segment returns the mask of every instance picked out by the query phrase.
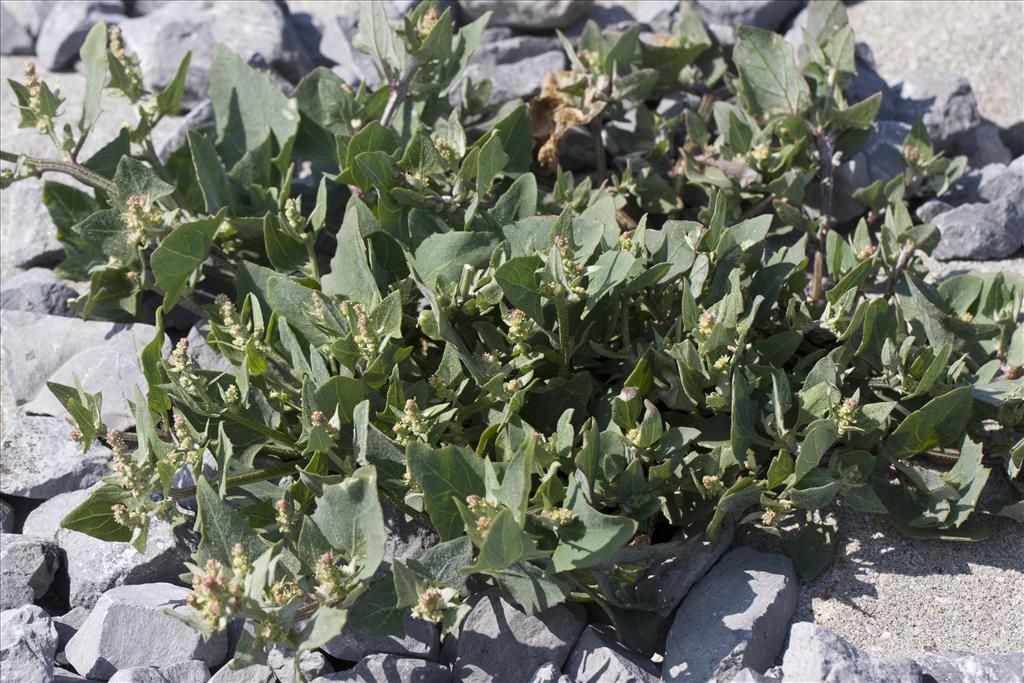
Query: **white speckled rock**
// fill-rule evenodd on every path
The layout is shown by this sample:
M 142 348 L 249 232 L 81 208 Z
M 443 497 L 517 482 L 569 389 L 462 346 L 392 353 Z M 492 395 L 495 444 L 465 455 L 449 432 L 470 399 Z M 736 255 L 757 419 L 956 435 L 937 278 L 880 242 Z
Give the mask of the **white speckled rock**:
M 278 679 L 267 665 L 254 665 L 234 670 L 229 667 L 234 660 L 231 660 L 215 673 L 209 683 L 277 683 Z
M 912 660 L 905 658 L 883 659 L 857 649 L 837 635 L 808 622 L 799 622 L 792 625 L 789 643 L 783 659 L 782 672 L 784 681 L 856 681 L 860 683 L 886 683 L 892 681 L 903 683 L 914 683 L 922 681 L 922 671 L 920 666 Z
M 33 605 L 26 605 L 20 608 L 0 611 L 0 677 L 4 683 L 26 683 L 38 681 L 49 681 L 53 677 L 55 652 L 57 641 L 57 632 L 48 614 L 40 607 Z
M 34 267 L 16 275 L 5 281 L 0 288 L 0 310 L 21 310 L 50 315 L 56 315 L 69 317 L 73 315 L 68 306 L 69 300 L 77 297 L 79 293 L 66 282 L 57 278 L 50 269 Z
M 1006 654 L 974 654 L 963 652 L 939 652 L 925 654 L 917 659 L 925 675 L 931 677 L 935 683 L 960 683 L 966 681 L 973 683 L 1024 683 L 1024 651 Z
M 392 654 L 436 661 L 438 657 L 439 647 L 439 637 L 437 628 L 430 622 L 414 618 L 407 614 L 404 620 L 405 634 L 398 636 L 372 636 L 349 627 L 345 628 L 342 633 L 326 643 L 322 648 L 329 655 L 347 661 L 358 661 L 371 654 Z
M 785 639 L 787 627 L 795 610 L 799 589 L 792 561 L 784 555 L 762 553 L 743 547 L 728 553 L 690 590 L 679 609 L 667 638 L 662 676 L 667 683 L 706 681 L 717 677 L 726 680 L 740 670 L 748 667 L 760 671 L 770 667 Z
M 42 597 L 47 591 L 60 564 L 59 547 L 51 540 L 37 537 L 12 534 L 0 534 L 0 609 L 5 610 L 17 608 L 29 604 Z
M 533 0 L 529 2 L 495 2 L 491 0 L 459 0 L 458 4 L 461 15 L 471 21 L 479 18 L 489 11 L 494 12 L 488 25 L 494 27 L 505 26 L 533 31 L 567 27 L 586 12 L 590 3 L 579 0 Z
M 89 487 L 110 473 L 108 465 L 112 452 L 97 442 L 84 455 L 79 445 L 68 438 L 70 427 L 60 418 L 45 416 L 21 416 L 10 423 L 3 434 L 0 451 L 0 471 L 4 472 L 0 484 L 0 492 L 8 495 L 38 499 L 49 499 L 56 495 Z
M 7 196 L 7 211 L 0 221 L 0 241 L 3 245 L 3 258 L 14 265 L 23 268 L 56 264 L 62 259 L 64 252 L 57 238 L 57 228 L 42 201 L 43 180 L 32 178 L 17 182 L 3 191 Z
M 314 680 L 313 683 L 449 683 L 452 679 L 451 671 L 444 665 L 419 659 L 394 655 L 376 654 L 364 658 L 351 670 L 328 674 Z
M 188 557 L 187 550 L 177 542 L 169 525 L 157 519 L 152 523 L 146 552 L 141 554 L 127 542 L 106 542 L 76 531 L 60 528 L 60 520 L 87 498 L 90 491 L 84 490 L 59 495 L 39 506 L 27 517 L 23 529 L 24 533 L 54 538 L 64 552 L 70 583 L 69 603 L 73 606 L 92 607 L 103 593 L 116 586 L 177 580 L 178 575 L 184 571 L 183 563 Z
M 109 683 L 207 683 L 210 679 L 210 671 L 202 661 L 194 660 L 188 660 L 161 667 L 136 667 L 120 670 L 109 679 Z
M 616 641 L 614 633 L 609 629 L 588 626 L 583 632 L 566 662 L 563 669 L 571 680 L 577 683 L 659 683 L 660 679 L 656 665 L 629 651 Z
M 206 643 L 200 634 L 180 621 L 163 613 L 164 609 L 195 613 L 184 603 L 190 592 L 187 588 L 166 583 L 141 585 L 121 586 L 107 591 L 99 600 L 88 618 L 68 645 L 66 651 L 67 659 L 75 669 L 90 678 L 108 678 L 120 669 L 144 666 L 163 666 L 189 660 L 199 660 L 209 667 L 217 667 L 226 660 L 227 640 L 223 633 L 213 635 Z M 145 647 L 140 647 L 139 637 L 145 633 Z
M 52 70 L 61 70 L 73 64 L 88 33 L 94 24 L 100 21 L 116 22 L 123 19 L 123 3 L 119 0 L 65 0 L 55 4 L 46 16 L 40 28 L 35 47 L 38 60 L 42 67 Z

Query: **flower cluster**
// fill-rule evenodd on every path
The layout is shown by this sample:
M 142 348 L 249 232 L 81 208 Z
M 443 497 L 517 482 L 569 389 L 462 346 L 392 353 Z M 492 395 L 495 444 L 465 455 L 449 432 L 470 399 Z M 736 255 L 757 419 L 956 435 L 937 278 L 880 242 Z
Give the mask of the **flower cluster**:
M 411 611 L 413 617 L 439 624 L 444 618 L 445 611 L 457 605 L 458 594 L 454 589 L 429 587 L 420 594 L 417 603 Z
M 132 195 L 127 199 L 125 216 L 125 220 L 129 230 L 129 242 L 134 246 L 144 246 L 148 240 L 148 233 L 152 230 L 161 226 L 162 220 L 161 214 L 158 207 L 145 195 Z
M 231 568 L 226 567 L 216 559 L 209 559 L 202 570 L 194 573 L 192 583 L 193 593 L 187 598 L 187 604 L 199 612 L 208 629 L 215 632 L 223 631 L 237 614 L 245 608 L 245 598 L 244 587 L 245 579 L 253 569 L 244 545 L 237 544 L 233 547 Z
M 428 427 L 419 408 L 415 399 L 408 399 L 405 403 L 404 410 L 400 418 L 393 428 L 397 441 L 405 445 L 418 441 L 424 442 L 428 441 Z
M 327 603 L 335 603 L 343 601 L 355 586 L 357 568 L 355 560 L 339 565 L 332 552 L 323 554 L 319 559 L 315 568 L 314 575 L 317 584 L 316 592 Z

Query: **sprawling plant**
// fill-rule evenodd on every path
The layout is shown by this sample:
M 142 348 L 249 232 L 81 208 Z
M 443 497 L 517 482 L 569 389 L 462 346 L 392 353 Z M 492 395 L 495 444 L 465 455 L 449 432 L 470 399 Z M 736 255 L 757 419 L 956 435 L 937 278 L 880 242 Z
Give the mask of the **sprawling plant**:
M 464 614 L 470 574 L 496 586 L 531 612 L 568 600 L 592 600 L 607 612 L 622 638 L 643 649 L 655 648 L 662 605 L 642 588 L 644 572 L 693 537 L 744 524 L 783 536 L 803 576 L 814 576 L 829 560 L 835 530 L 813 513 L 835 502 L 885 516 L 903 532 L 919 538 L 979 539 L 987 533 L 975 509 L 991 474 L 1021 487 L 1024 424 L 1022 278 L 1004 274 L 966 274 L 928 285 L 919 257 L 940 239 L 934 226 L 915 224 L 907 205 L 922 193 L 947 191 L 964 167 L 935 153 L 920 124 L 905 140 L 906 171 L 857 192 L 867 214 L 847 231 L 832 218 L 837 169 L 866 140 L 882 96 L 851 103 L 842 94 L 854 75 L 854 40 L 840 3 L 813 4 L 798 56 L 778 34 L 742 27 L 730 60 L 690 13 L 653 40 L 588 25 L 575 47 L 564 40 L 572 69 L 549 75 L 530 106 L 487 107 L 489 85 L 461 78 L 487 18 L 454 32 L 450 13 L 422 2 L 395 31 L 376 4 L 364 8 L 360 38 L 380 66 L 384 88 L 354 91 L 330 72 L 317 69 L 288 96 L 226 51 L 217 51 L 210 80 L 215 129 L 189 131 L 186 143 L 161 163 L 150 137 L 154 123 L 177 108 L 188 59 L 167 91 L 151 96 L 140 85 L 137 63 L 101 25 L 82 49 L 89 85 L 79 132 L 53 129 L 60 98 L 31 74 L 16 89 L 26 125 L 36 126 L 67 153 L 60 163 L 19 157 L 14 176 L 65 171 L 94 188 L 91 194 L 48 182 L 45 197 L 68 252 L 62 273 L 91 279 L 84 315 L 144 318 L 144 295 L 161 297 L 156 337 L 141 355 L 149 392 L 136 396 L 134 435 L 105 430 L 99 396 L 52 384 L 86 445 L 99 435 L 113 448 L 117 475 L 63 522 L 69 528 L 143 547 L 154 516 L 199 530 L 192 601 L 208 631 L 248 619 L 237 662 L 259 659 L 268 644 L 315 649 L 347 624 L 369 632 L 401 630 L 405 612 L 452 629 Z M 76 160 L 105 85 L 138 103 L 139 122 L 87 162 Z M 230 373 L 197 368 L 184 339 L 165 357 L 163 313 L 181 305 L 208 319 L 208 343 L 232 364 Z M 385 519 L 403 514 L 435 530 L 441 541 L 417 560 L 387 562 Z M 588 130 L 594 142 L 596 174 L 578 177 L 558 169 L 565 139 Z M 670 93 L 694 100 L 679 116 L 648 107 Z M 1024 504 L 1010 499 L 988 509 L 1021 520 Z M 1003 439 L 983 438 L 985 424 L 999 424 Z

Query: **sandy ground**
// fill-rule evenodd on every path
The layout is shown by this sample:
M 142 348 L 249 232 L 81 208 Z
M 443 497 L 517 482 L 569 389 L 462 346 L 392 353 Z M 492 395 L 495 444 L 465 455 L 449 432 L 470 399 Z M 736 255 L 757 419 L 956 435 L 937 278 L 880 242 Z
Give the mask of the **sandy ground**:
M 939 69 L 961 73 L 969 79 L 978 100 L 980 113 L 1005 128 L 1024 120 L 1024 2 L 1016 0 L 865 0 L 848 7 L 849 19 L 858 41 L 864 41 L 872 48 L 880 74 L 891 83 L 898 81 L 903 73 L 917 69 Z
M 902 537 L 879 518 L 843 510 L 840 516 L 840 549 L 835 563 L 813 582 L 803 588 L 797 618 L 816 621 L 858 646 L 879 654 L 916 654 L 935 649 L 959 649 L 981 652 L 1003 652 L 1022 649 L 1024 635 L 1024 534 L 1020 525 L 995 519 L 989 540 L 972 544 L 913 541 Z M 848 8 L 858 38 L 871 44 L 881 73 L 892 81 L 909 68 L 932 67 L 960 71 L 972 80 L 983 114 L 1004 126 L 1024 118 L 1024 2 L 884 2 L 869 0 Z M 0 131 L 3 146 L 37 154 L 47 152 L 46 142 L 31 131 L 19 131 L 8 88 L 4 87 L 0 102 Z M 1001 262 L 955 262 L 941 265 L 942 271 L 1005 269 L 1024 274 L 1024 257 Z M 291 1 L 292 11 L 310 11 L 323 17 L 335 11 L 352 12 L 356 3 L 318 0 Z M 59 75 L 70 103 L 77 101 L 82 89 L 81 77 L 72 73 Z M 0 423 L 5 423 L 18 412 L 5 389 L 0 385 Z M 19 77 L 23 58 L 0 58 L 0 77 Z M 103 98 L 110 120 L 128 116 L 128 110 L 114 97 Z M 3 262 L 0 244 L 0 282 L 16 271 Z M 0 192 L 0 221 L 8 218 L 6 199 Z

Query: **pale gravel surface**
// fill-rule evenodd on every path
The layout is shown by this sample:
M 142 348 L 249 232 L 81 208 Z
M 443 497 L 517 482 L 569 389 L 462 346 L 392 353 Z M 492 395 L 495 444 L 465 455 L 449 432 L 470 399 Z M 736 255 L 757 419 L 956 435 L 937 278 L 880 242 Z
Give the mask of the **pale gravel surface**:
M 969 79 L 978 100 L 980 113 L 1005 128 L 1024 120 L 1024 2 L 1016 0 L 865 0 L 847 7 L 850 22 L 858 41 L 865 41 L 873 51 L 878 71 L 890 84 L 899 81 L 903 73 L 916 69 L 939 69 L 961 73 Z
M 816 580 L 803 588 L 796 618 L 816 621 L 858 646 L 880 655 L 917 654 L 934 649 L 959 649 L 981 652 L 1020 651 L 1024 638 L 1024 536 L 1019 525 L 996 519 L 991 539 L 973 545 L 906 540 L 879 518 L 844 510 L 840 516 L 840 558 Z M 978 96 L 982 114 L 1005 126 L 1024 119 L 1024 2 L 883 2 L 869 0 L 847 8 L 859 39 L 871 44 L 881 73 L 892 82 L 912 67 L 934 67 L 958 71 L 969 77 Z M 16 130 L 17 115 L 6 86 L 0 99 L 0 125 L 4 148 L 16 147 L 37 153 L 48 151 L 33 132 Z M 937 264 L 944 273 L 972 270 L 1006 270 L 1024 274 L 1024 255 L 1004 261 Z M 321 17 L 355 11 L 357 4 L 348 1 L 292 0 L 292 11 L 308 11 Z M 75 102 L 83 87 L 78 74 L 59 74 L 70 101 Z M 0 423 L 5 423 L 18 412 L 5 388 L 0 385 Z M 19 75 L 22 58 L 1 58 L 0 73 L 3 79 Z M 115 119 L 128 111 L 117 99 L 105 97 L 104 106 Z M 3 261 L 0 247 L 0 282 L 16 272 Z M 0 192 L 0 219 L 7 220 L 6 201 Z

